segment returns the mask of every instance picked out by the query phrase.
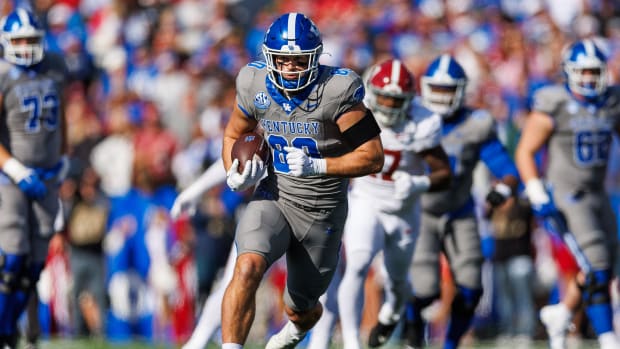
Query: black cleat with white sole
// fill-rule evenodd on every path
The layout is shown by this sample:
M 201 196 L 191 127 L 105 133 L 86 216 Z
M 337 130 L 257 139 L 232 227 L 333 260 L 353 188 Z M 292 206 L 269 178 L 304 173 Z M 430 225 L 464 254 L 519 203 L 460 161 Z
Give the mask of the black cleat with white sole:
M 398 322 L 388 325 L 383 324 L 379 321 L 372 329 L 369 336 L 368 343 L 369 347 L 374 348 L 384 345 L 390 338 L 396 327 Z

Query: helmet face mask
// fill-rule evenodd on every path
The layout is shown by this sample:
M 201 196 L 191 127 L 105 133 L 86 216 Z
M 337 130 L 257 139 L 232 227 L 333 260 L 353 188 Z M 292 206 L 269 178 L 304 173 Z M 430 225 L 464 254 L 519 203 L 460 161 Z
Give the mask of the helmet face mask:
M 596 97 L 604 93 L 608 85 L 606 57 L 593 41 L 589 40 L 583 40 L 575 43 L 566 50 L 563 61 L 563 68 L 569 90 L 574 93 L 589 98 Z
M 25 10 L 20 8 L 9 14 L 0 21 L 0 43 L 2 44 L 4 52 L 4 59 L 14 64 L 21 66 L 30 66 L 39 63 L 44 57 L 43 40 L 44 33 L 32 15 Z
M 458 62 L 448 55 L 442 55 L 436 59 L 430 64 L 421 80 L 421 92 L 423 104 L 430 110 L 445 117 L 451 116 L 463 105 L 465 96 L 465 91 L 467 83 L 467 77 L 463 69 Z
M 367 92 L 365 98 L 365 102 L 367 106 L 373 113 L 377 121 L 384 126 L 392 126 L 405 119 L 409 110 L 414 94 L 414 78 L 404 65 L 400 60 L 393 59 L 382 63 L 371 68 L 365 81 Z
M 319 59 L 323 48 L 321 36 L 315 24 L 303 14 L 293 13 L 288 13 L 276 19 L 266 32 L 262 48 L 269 73 L 269 79 L 279 88 L 288 92 L 299 91 L 310 85 L 318 77 Z

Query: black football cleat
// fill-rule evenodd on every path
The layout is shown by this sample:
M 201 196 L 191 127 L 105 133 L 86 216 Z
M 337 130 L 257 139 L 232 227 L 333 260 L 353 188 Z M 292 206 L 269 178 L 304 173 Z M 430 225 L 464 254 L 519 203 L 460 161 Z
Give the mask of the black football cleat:
M 381 322 L 377 322 L 377 323 L 372 329 L 369 336 L 368 343 L 369 347 L 374 348 L 384 345 L 390 338 L 396 327 L 398 322 L 388 325 L 382 324 Z
M 419 349 L 424 347 L 425 326 L 424 322 L 414 321 L 406 321 L 404 329 L 405 335 L 405 349 Z

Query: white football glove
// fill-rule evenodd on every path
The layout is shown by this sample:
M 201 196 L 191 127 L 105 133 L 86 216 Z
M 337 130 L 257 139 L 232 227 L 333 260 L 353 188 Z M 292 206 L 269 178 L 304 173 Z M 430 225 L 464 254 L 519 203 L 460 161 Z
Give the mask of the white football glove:
M 397 170 L 392 174 L 392 178 L 394 181 L 394 191 L 395 199 L 399 200 L 403 200 L 413 195 L 417 195 L 427 191 L 430 187 L 430 178 L 424 175 L 420 176 L 413 176 L 406 172 Z
M 251 187 L 258 183 L 263 178 L 266 173 L 267 168 L 262 160 L 256 155 L 254 155 L 252 160 L 247 160 L 244 169 L 242 173 L 238 173 L 238 169 L 239 163 L 238 159 L 234 159 L 232 164 L 227 173 L 227 177 L 226 181 L 228 186 L 234 191 L 242 191 Z
M 304 177 L 326 174 L 326 160 L 324 159 L 310 157 L 301 149 L 293 147 L 284 147 L 283 150 L 287 152 L 286 159 L 289 169 L 289 174 L 296 177 Z
M 528 181 L 525 186 L 525 192 L 529 200 L 532 205 L 543 205 L 547 204 L 552 201 L 548 194 L 544 184 L 541 179 L 535 178 Z

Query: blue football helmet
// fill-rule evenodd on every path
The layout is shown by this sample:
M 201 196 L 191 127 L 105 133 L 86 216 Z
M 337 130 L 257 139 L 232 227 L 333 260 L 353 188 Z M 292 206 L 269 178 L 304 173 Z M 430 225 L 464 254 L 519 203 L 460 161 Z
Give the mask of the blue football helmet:
M 299 13 L 289 13 L 281 16 L 272 23 L 265 35 L 262 49 L 269 71 L 269 78 L 277 87 L 286 91 L 298 91 L 310 85 L 318 76 L 319 58 L 323 48 L 320 32 L 314 23 L 304 15 Z M 304 70 L 296 72 L 285 72 L 277 68 L 276 60 L 280 56 L 295 62 L 302 57 L 305 66 Z M 283 73 L 289 77 L 284 78 Z
M 431 62 L 421 80 L 421 89 L 422 103 L 430 110 L 444 117 L 448 117 L 454 114 L 463 104 L 465 96 L 465 90 L 467 83 L 467 76 L 463 68 L 454 58 L 447 54 L 443 54 Z
M 591 40 L 587 39 L 575 42 L 565 50 L 563 58 L 563 69 L 565 76 L 567 85 L 571 92 L 589 98 L 596 97 L 605 92 L 608 84 L 607 77 L 607 59 L 605 55 L 597 45 Z
M 36 20 L 33 14 L 22 8 L 18 8 L 0 20 L 0 43 L 2 44 L 4 52 L 4 59 L 14 64 L 21 66 L 30 66 L 39 63 L 43 58 L 44 53 L 43 42 L 44 32 Z M 21 39 L 27 42 L 16 42 Z

